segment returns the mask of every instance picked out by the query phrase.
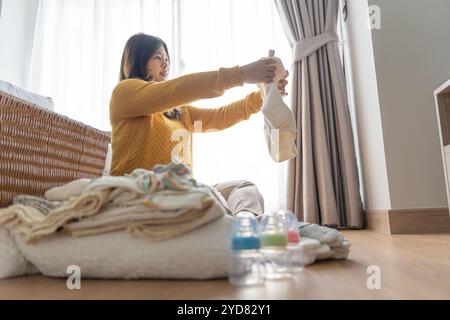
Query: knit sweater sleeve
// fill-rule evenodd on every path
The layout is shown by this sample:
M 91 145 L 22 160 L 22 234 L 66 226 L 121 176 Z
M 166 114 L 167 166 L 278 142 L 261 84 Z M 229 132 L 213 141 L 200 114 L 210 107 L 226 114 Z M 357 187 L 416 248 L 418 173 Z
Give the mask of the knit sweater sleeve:
M 138 79 L 129 79 L 121 81 L 114 89 L 112 95 L 110 103 L 110 112 L 111 120 L 123 118 L 128 118 L 144 116 L 167 111 L 175 107 L 185 105 L 197 100 L 216 97 L 223 95 L 224 91 L 230 88 L 243 85 L 243 80 L 240 68 L 238 66 L 231 68 L 221 68 L 217 71 L 213 71 L 190 74 L 170 80 L 159 82 L 149 82 Z
M 192 106 L 186 106 L 191 120 L 192 130 L 196 132 L 201 132 L 222 130 L 232 126 L 243 120 L 249 119 L 251 115 L 260 111 L 262 106 L 262 100 L 260 91 L 256 91 L 246 96 L 244 99 L 236 101 L 228 105 L 219 108 L 205 109 L 199 108 Z

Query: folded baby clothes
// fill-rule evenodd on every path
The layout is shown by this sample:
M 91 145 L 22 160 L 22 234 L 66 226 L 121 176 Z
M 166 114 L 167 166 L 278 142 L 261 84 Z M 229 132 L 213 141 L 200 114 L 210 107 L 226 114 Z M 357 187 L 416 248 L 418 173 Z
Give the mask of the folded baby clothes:
M 293 158 L 297 155 L 296 140 L 296 132 L 297 134 L 295 119 L 291 111 L 283 100 L 278 88 L 278 81 L 283 78 L 285 71 L 284 67 L 280 59 L 274 58 L 277 62 L 277 69 L 273 84 L 259 84 L 263 101 L 262 110 L 264 117 L 264 127 L 265 137 L 270 155 L 275 162 L 282 162 Z M 272 57 L 274 53 L 272 49 L 269 55 Z
M 115 193 L 121 193 L 122 189 L 133 192 L 134 196 L 128 192 L 127 196 L 135 197 L 136 195 L 153 192 L 159 190 L 169 189 L 176 190 L 188 190 L 197 184 L 196 180 L 192 178 L 192 171 L 182 163 L 174 162 L 167 165 L 156 165 L 152 170 L 138 169 L 133 170 L 130 174 L 126 174 L 123 176 L 106 176 L 96 179 L 88 179 L 84 178 L 73 181 L 58 187 L 47 190 L 45 194 L 46 199 L 52 201 L 62 201 L 70 199 L 72 197 L 81 195 L 83 192 L 94 189 L 96 190 L 112 188 L 119 189 Z M 115 197 L 117 201 L 126 201 L 130 198 L 125 198 Z M 111 195 L 114 197 L 114 193 Z
M 346 259 L 350 252 L 350 241 L 348 240 L 337 230 L 319 225 L 300 222 L 299 225 L 299 232 L 302 240 L 307 239 L 313 239 L 319 242 L 319 244 L 323 247 L 321 251 L 315 250 L 316 260 L 335 259 Z M 326 246 L 328 250 L 325 249 Z
M 212 221 L 217 217 L 222 217 L 221 211 L 216 210 L 210 212 L 214 213 L 209 215 L 206 208 L 204 211 L 192 210 L 185 212 L 176 219 L 155 219 L 150 213 L 140 214 L 127 214 L 113 221 L 108 222 L 104 221 L 98 227 L 93 224 L 89 225 L 89 223 L 82 225 L 69 224 L 63 228 L 65 231 L 73 236 L 78 237 L 94 235 L 120 230 L 126 230 L 130 235 L 140 237 L 148 238 L 152 240 L 166 240 L 180 235 L 197 228 Z
M 328 251 L 329 247 L 325 246 L 322 246 L 318 240 L 304 237 L 303 236 L 300 240 L 299 246 L 303 256 L 303 262 L 305 265 L 309 265 L 314 263 L 316 261 L 317 253 L 320 252 Z
M 39 211 L 44 214 L 48 214 L 51 210 L 55 209 L 59 206 L 60 202 L 53 202 L 39 197 L 27 195 L 19 195 L 14 198 L 13 203 L 13 204 L 33 207 Z
M 68 222 L 77 219 L 81 219 L 96 214 L 106 202 L 109 194 L 108 189 L 96 192 L 88 192 L 77 197 L 73 197 L 66 201 L 56 208 L 51 210 L 47 213 L 43 213 L 41 207 L 34 207 L 30 202 L 27 206 L 20 204 L 14 204 L 6 208 L 0 210 L 0 225 L 8 229 L 12 235 L 20 234 L 24 237 L 25 241 L 29 242 L 37 240 L 42 237 L 52 234 L 59 230 L 62 226 Z
M 343 236 L 338 230 L 330 228 L 316 224 L 307 223 L 303 222 L 299 222 L 299 231 L 301 236 L 316 239 L 323 243 L 333 246 L 341 244 L 344 240 Z
M 73 196 L 79 196 L 83 191 L 89 183 L 93 182 L 93 179 L 82 178 L 82 179 L 75 180 L 61 186 L 50 189 L 45 192 L 45 199 L 52 201 L 63 201 L 68 199 Z
M 300 248 L 302 252 L 303 256 L 303 261 L 305 265 L 309 265 L 315 262 L 315 261 L 333 259 L 346 259 L 348 256 L 350 251 L 349 248 L 340 247 L 336 247 L 332 248 L 328 245 L 320 242 L 319 240 L 305 237 L 301 237 L 300 244 Z
M 20 204 L 15 204 L 7 208 L 0 210 L 0 226 L 5 226 L 14 234 L 21 234 L 26 242 L 34 241 L 63 229 L 67 232 L 77 235 L 89 235 L 122 229 L 127 229 L 131 234 L 142 235 L 156 239 L 161 239 L 178 235 L 200 226 L 224 215 L 225 211 L 209 186 L 198 183 L 192 178 L 190 169 L 183 164 L 172 164 L 165 166 L 156 166 L 152 171 L 141 169 L 136 169 L 129 175 L 117 177 L 102 177 L 98 179 L 86 180 L 78 180 L 57 188 L 55 193 L 47 192 L 47 196 L 52 199 L 59 199 L 58 206 L 52 209 L 50 204 L 44 199 L 40 201 L 28 199 L 26 205 Z M 50 208 L 49 212 L 43 212 L 46 206 Z
M 172 191 L 166 190 L 153 193 L 151 196 L 145 195 L 125 205 L 119 206 L 112 203 L 107 206 L 100 212 L 96 215 L 82 220 L 73 222 L 64 226 L 65 231 L 74 236 L 83 236 L 103 233 L 115 230 L 125 229 L 132 235 L 146 237 L 155 240 L 164 240 L 184 233 L 190 231 L 223 216 L 225 212 L 224 208 L 214 198 L 208 190 L 201 186 L 187 191 Z

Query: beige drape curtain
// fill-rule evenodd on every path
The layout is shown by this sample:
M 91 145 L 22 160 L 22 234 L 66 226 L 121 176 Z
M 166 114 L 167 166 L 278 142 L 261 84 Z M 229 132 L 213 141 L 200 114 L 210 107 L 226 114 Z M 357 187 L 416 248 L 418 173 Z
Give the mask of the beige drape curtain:
M 364 219 L 360 191 L 356 157 L 344 73 L 339 54 L 337 28 L 337 20 L 340 0 L 275 0 L 276 5 L 286 34 L 293 50 L 291 104 L 297 124 L 297 143 L 298 155 L 288 163 L 288 174 L 287 203 L 288 209 L 294 211 L 302 221 L 340 227 L 364 227 Z

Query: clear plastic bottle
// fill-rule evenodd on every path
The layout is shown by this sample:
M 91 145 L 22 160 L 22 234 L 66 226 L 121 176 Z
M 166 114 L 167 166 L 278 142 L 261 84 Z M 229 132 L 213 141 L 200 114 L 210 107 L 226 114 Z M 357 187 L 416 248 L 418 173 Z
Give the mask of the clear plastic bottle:
M 231 247 L 232 251 L 230 257 L 228 273 L 229 282 L 235 286 L 254 286 L 263 285 L 265 280 L 264 275 L 264 267 L 260 250 L 261 244 L 256 219 L 252 217 L 242 217 L 239 216 L 234 218 L 232 230 L 232 238 Z
M 265 268 L 265 275 L 266 279 L 283 279 L 291 277 L 291 263 L 289 253 L 287 249 L 288 241 L 286 226 L 282 218 L 276 213 L 270 213 L 263 216 L 260 228 L 261 246 L 261 252 L 264 260 Z
M 303 271 L 306 262 L 306 258 L 301 246 L 300 245 L 300 240 L 299 225 L 297 217 L 290 211 L 286 210 L 281 210 L 277 213 L 284 221 L 285 225 L 287 229 L 287 236 L 288 240 L 287 251 L 288 249 L 291 265 L 291 272 L 295 273 Z

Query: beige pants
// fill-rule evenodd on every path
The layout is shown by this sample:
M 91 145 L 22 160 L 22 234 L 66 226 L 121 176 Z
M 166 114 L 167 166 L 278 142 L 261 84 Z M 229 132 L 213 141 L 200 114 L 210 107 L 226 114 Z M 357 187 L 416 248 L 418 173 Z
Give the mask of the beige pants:
M 232 215 L 236 215 L 238 212 L 245 211 L 250 212 L 257 216 L 264 214 L 264 199 L 254 183 L 246 180 L 235 180 L 213 185 L 213 188 L 223 197 L 222 202 L 227 212 Z

